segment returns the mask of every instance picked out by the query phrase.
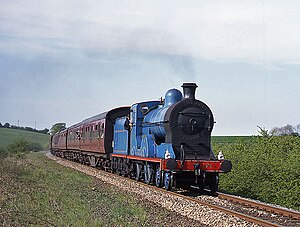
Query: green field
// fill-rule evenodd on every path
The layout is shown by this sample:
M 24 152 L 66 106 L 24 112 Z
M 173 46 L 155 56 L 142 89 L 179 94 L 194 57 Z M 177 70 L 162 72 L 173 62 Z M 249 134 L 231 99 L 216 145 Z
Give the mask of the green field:
M 15 129 L 4 128 L 0 128 L 0 147 L 5 147 L 11 144 L 20 139 L 28 140 L 29 141 L 35 143 L 40 143 L 44 148 L 48 147 L 49 139 L 49 135 L 44 134 L 40 133 L 33 132 Z
M 212 142 L 213 144 L 232 143 L 239 141 L 250 141 L 252 137 L 253 136 L 212 136 Z

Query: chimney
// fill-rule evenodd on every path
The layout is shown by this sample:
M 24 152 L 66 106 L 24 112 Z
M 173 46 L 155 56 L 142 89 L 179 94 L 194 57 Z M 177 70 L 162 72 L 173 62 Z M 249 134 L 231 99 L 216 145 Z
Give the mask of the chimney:
M 186 99 L 190 99 L 195 100 L 195 91 L 198 86 L 197 87 L 196 83 L 183 83 L 183 85 L 181 87 L 183 88 L 184 98 Z

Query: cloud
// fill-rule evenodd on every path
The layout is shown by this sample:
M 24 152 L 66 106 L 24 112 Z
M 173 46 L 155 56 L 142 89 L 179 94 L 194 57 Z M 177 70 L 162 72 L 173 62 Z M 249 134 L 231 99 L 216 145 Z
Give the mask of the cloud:
M 219 1 L 215 2 L 199 1 L 174 1 L 170 2 L 152 1 L 145 2 L 137 1 L 126 2 L 122 1 L 51 1 L 47 0 L 43 1 L 32 0 L 26 1 L 1 2 L 0 43 L 2 50 L 8 53 L 52 55 L 63 53 L 74 50 L 83 52 L 94 51 L 131 51 L 183 56 L 222 61 L 239 61 L 260 63 L 273 62 L 300 63 L 300 33 L 298 9 L 300 9 L 300 3 L 296 1 Z

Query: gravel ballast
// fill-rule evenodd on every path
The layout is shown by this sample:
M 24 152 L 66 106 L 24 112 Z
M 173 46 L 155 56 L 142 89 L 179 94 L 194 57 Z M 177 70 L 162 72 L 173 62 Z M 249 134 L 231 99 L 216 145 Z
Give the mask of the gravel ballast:
M 48 157 L 63 165 L 85 173 L 89 175 L 97 178 L 104 182 L 117 187 L 117 188 L 136 195 L 137 198 L 147 206 L 153 207 L 153 215 L 156 215 L 159 211 L 158 207 L 162 207 L 171 212 L 166 216 L 166 223 L 159 223 L 158 225 L 171 226 L 169 225 L 178 226 L 243 226 L 258 226 L 244 220 L 210 208 L 206 206 L 199 205 L 198 203 L 184 199 L 184 198 L 169 194 L 146 186 L 130 180 L 126 178 L 115 175 L 86 166 L 56 157 L 47 152 Z M 158 224 L 158 223 L 150 223 L 153 224 Z

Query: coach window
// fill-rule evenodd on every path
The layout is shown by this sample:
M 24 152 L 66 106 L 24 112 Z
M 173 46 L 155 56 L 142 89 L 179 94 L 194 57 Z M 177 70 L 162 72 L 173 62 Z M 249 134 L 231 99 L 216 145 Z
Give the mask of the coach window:
M 104 136 L 104 123 L 102 123 L 101 126 L 100 133 L 100 137 L 103 138 Z
M 100 123 L 97 125 L 97 134 L 98 140 L 100 137 L 100 135 L 101 131 L 100 133 L 101 129 L 100 124 L 102 123 L 98 122 Z
M 97 131 L 97 124 L 93 126 L 93 139 L 97 138 L 97 134 L 98 136 Z
M 94 126 L 92 124 L 91 129 L 91 133 L 90 131 L 91 137 L 91 139 L 94 139 Z

